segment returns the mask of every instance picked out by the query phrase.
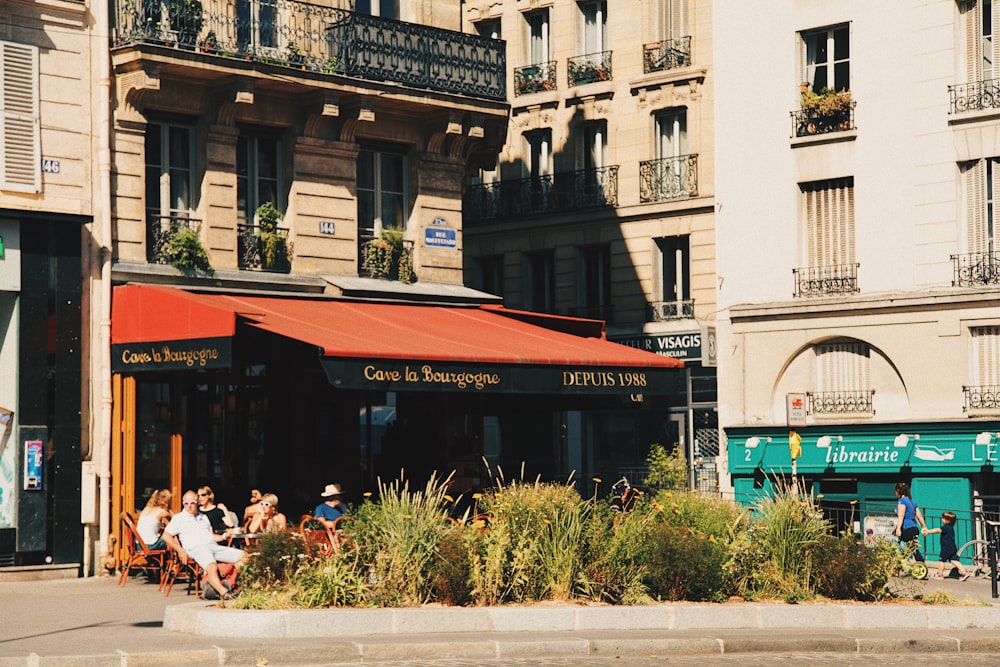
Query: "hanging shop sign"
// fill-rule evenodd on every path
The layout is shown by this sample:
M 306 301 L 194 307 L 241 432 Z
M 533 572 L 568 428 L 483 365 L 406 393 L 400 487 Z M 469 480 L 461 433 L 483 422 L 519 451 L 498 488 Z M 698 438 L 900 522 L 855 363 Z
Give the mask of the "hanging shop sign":
M 324 357 L 322 363 L 331 384 L 338 388 L 382 390 L 487 393 L 626 395 L 635 394 L 665 394 L 676 391 L 684 372 L 678 369 L 599 367 L 588 368 L 551 366 L 505 365 L 427 361 L 365 360 Z
M 157 342 L 144 342 L 112 345 L 112 371 L 118 373 L 131 373 L 145 371 L 196 370 L 229 368 L 231 360 L 231 337 L 219 337 Z

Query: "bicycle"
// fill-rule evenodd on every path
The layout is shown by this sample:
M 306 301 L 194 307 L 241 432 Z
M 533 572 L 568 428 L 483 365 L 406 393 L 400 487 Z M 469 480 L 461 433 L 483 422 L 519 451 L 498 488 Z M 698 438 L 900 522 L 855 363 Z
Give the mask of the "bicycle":
M 638 497 L 645 492 L 632 486 L 625 475 L 611 486 L 611 506 L 613 510 L 618 513 L 627 513 L 632 509 Z
M 972 574 L 976 577 L 987 577 L 992 578 L 993 574 L 993 568 L 990 561 L 989 552 L 990 542 L 987 540 L 970 540 L 964 544 L 959 548 L 957 559 L 961 561 L 971 560 L 972 564 Z

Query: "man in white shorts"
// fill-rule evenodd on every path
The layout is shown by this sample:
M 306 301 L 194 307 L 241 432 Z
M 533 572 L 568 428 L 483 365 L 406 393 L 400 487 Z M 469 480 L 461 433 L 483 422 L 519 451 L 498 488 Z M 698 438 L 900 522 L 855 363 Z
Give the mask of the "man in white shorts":
M 217 543 L 216 538 L 224 538 L 214 534 L 208 517 L 199 513 L 197 493 L 190 489 L 184 495 L 182 500 L 183 510 L 173 516 L 163 531 L 163 538 L 167 545 L 177 552 L 182 561 L 186 561 L 189 557 L 196 561 L 205 571 L 207 582 L 223 597 L 227 597 L 229 592 L 220 579 L 217 562 L 233 563 L 238 570 L 242 565 L 245 555 L 244 551 Z

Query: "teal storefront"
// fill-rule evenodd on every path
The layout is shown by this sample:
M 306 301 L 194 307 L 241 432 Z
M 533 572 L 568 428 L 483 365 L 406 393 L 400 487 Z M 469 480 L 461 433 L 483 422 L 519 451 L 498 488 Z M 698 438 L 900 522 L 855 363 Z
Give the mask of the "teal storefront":
M 901 480 L 910 484 L 912 495 L 927 515 L 929 527 L 940 525 L 940 511 L 951 510 L 959 516 L 958 540 L 973 539 L 978 529 L 974 519 L 981 510 L 992 520 L 1000 518 L 1000 445 L 1000 421 L 890 424 L 844 424 L 814 425 L 794 429 L 801 438 L 801 455 L 795 462 L 795 473 L 832 519 L 855 532 L 868 525 L 868 516 L 893 514 L 896 500 L 893 486 Z M 789 480 L 793 466 L 787 428 L 733 428 L 726 429 L 728 444 L 728 462 L 737 501 L 747 505 L 771 493 L 778 480 Z

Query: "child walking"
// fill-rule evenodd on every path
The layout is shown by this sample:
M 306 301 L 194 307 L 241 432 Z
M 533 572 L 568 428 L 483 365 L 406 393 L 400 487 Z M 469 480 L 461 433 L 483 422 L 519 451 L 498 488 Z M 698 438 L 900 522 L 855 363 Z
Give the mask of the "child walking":
M 939 569 L 935 577 L 939 579 L 944 578 L 945 562 L 949 563 L 954 567 L 958 569 L 961 581 L 967 580 L 970 575 L 958 559 L 958 551 L 956 543 L 954 527 L 957 519 L 955 513 L 948 511 L 941 513 L 942 524 L 940 528 L 924 529 L 923 534 L 941 533 L 940 546 Z

